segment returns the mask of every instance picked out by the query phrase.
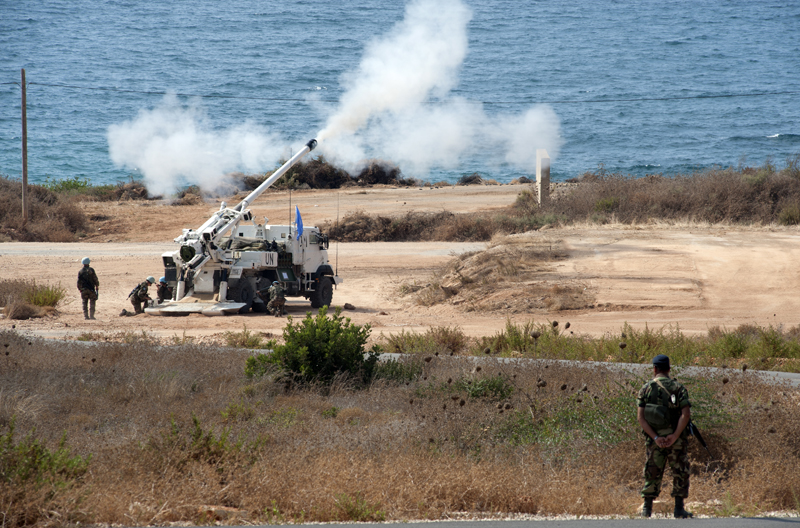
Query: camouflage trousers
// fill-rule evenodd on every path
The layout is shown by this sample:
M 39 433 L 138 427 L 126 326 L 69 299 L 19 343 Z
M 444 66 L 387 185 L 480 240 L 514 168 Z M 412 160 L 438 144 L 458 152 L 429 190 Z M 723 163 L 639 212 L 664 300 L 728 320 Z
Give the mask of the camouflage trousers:
M 285 298 L 276 298 L 269 301 L 267 305 L 267 310 L 272 314 L 280 315 L 284 312 L 285 302 Z
M 92 290 L 84 289 L 81 292 L 82 306 L 85 317 L 91 314 L 92 317 L 94 315 L 97 296 L 96 292 Z
M 688 457 L 688 447 L 687 438 L 680 438 L 669 448 L 663 449 L 658 447 L 653 440 L 648 438 L 646 448 L 647 459 L 644 470 L 644 477 L 645 483 L 641 493 L 642 498 L 656 498 L 661 491 L 662 479 L 666 464 L 669 463 L 673 477 L 673 486 L 671 496 L 688 498 L 690 470 L 690 465 Z
M 136 314 L 144 313 L 143 306 L 147 306 L 147 301 L 150 299 L 140 299 L 135 296 L 131 296 L 131 303 L 134 308 L 135 315 Z

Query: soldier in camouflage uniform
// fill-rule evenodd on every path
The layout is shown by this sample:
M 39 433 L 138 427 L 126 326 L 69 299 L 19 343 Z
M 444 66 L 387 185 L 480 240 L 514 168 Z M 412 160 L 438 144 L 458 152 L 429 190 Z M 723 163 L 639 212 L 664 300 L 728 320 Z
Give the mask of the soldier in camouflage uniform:
M 83 268 L 78 272 L 77 287 L 81 295 L 84 318 L 94 320 L 96 301 L 98 299 L 99 281 L 94 269 L 89 266 L 90 262 L 90 258 L 86 257 L 82 259 Z
M 637 419 L 647 437 L 646 446 L 647 458 L 644 471 L 645 485 L 640 494 L 644 499 L 642 516 L 651 517 L 653 500 L 659 495 L 665 466 L 668 462 L 673 474 L 673 484 L 672 495 L 675 499 L 674 518 L 688 518 L 693 516 L 684 509 L 684 499 L 688 497 L 690 470 L 690 466 L 687 453 L 689 437 L 687 427 L 691 418 L 688 392 L 684 386 L 668 376 L 670 369 L 669 357 L 659 354 L 653 360 L 654 379 L 645 384 L 640 390 L 637 397 Z
M 285 301 L 284 290 L 278 281 L 274 281 L 268 291 L 270 300 L 267 305 L 267 308 L 269 312 L 279 318 L 284 312 Z
M 155 277 L 149 276 L 146 280 L 141 283 L 131 292 L 130 296 L 131 302 L 134 308 L 134 316 L 145 312 L 142 307 L 143 303 L 146 305 L 147 301 L 152 300 L 148 292 L 148 287 L 155 283 Z
M 164 303 L 165 300 L 171 300 L 173 295 L 173 290 L 168 284 L 165 277 L 161 277 L 158 284 L 157 289 L 157 302 L 160 304 Z

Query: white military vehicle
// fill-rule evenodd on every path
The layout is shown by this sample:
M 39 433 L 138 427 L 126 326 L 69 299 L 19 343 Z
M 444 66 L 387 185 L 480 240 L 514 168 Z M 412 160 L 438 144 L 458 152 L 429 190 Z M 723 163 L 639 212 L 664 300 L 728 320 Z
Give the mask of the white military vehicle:
M 342 282 L 330 266 L 327 255 L 328 237 L 313 226 L 303 226 L 301 221 L 291 225 L 273 225 L 257 223 L 247 207 L 306 154 L 315 148 L 317 142 L 313 139 L 235 207 L 229 209 L 225 204 L 197 230 L 184 229 L 182 234 L 173 240 L 180 245 L 179 250 L 162 254 L 167 283 L 173 287 L 174 300 L 146 308 L 145 312 L 151 315 L 186 315 L 197 312 L 207 316 L 267 311 L 265 302 L 256 294 L 259 290 L 265 293 L 274 280 L 280 282 L 287 297 L 304 297 L 310 300 L 313 308 L 331 304 L 334 285 Z

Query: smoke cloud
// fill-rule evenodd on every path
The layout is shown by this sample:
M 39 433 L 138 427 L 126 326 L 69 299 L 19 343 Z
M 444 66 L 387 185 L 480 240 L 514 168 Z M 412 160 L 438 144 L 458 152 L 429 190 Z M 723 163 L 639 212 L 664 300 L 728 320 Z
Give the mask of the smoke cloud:
M 132 120 L 109 126 L 107 133 L 110 157 L 116 165 L 141 170 L 147 187 L 153 194 L 163 194 L 172 192 L 182 184 L 195 184 L 206 190 L 218 189 L 224 181 L 223 176 L 234 170 L 260 171 L 276 162 L 286 151 L 285 141 L 263 128 L 249 122 L 224 130 L 215 130 L 204 111 L 197 103 L 184 106 L 173 96 L 166 96 L 158 107 L 150 110 L 143 110 Z
M 464 156 L 478 153 L 485 164 L 498 166 L 505 163 L 527 172 L 535 171 L 536 150 L 543 147 L 555 159 L 562 144 L 559 118 L 549 106 L 539 105 L 524 109 L 520 114 L 488 115 L 482 105 L 453 95 L 452 90 L 458 85 L 460 69 L 468 53 L 467 26 L 473 14 L 460 0 L 412 0 L 406 5 L 405 17 L 384 36 L 368 43 L 358 68 L 341 76 L 345 91 L 337 104 L 329 107 L 318 101 L 309 101 L 324 115 L 325 125 L 318 135 L 319 150 L 332 163 L 355 173 L 373 157 L 396 163 L 406 175 L 425 179 L 432 168 L 455 169 Z M 118 165 L 141 170 L 147 186 L 154 194 L 170 193 L 183 184 L 196 184 L 207 190 L 218 188 L 225 174 L 237 170 L 256 172 L 268 170 L 288 151 L 286 141 L 262 127 L 249 123 L 223 130 L 215 129 L 197 102 L 182 106 L 175 97 L 166 97 L 157 108 L 142 111 L 132 120 L 110 126 L 107 133 L 111 160 Z
M 549 106 L 537 105 L 519 114 L 488 116 L 482 105 L 468 102 L 450 93 L 459 81 L 458 75 L 468 50 L 467 26 L 472 12 L 459 0 L 412 0 L 406 7 L 405 18 L 385 36 L 369 43 L 357 69 L 344 75 L 342 81 L 346 91 L 335 108 L 330 109 L 327 124 L 319 134 L 320 149 L 329 160 L 347 168 L 356 169 L 370 157 L 387 159 L 399 165 L 405 174 L 424 177 L 431 168 L 454 168 L 466 152 L 481 152 L 486 161 L 498 165 L 504 161 L 523 171 L 535 171 L 536 148 L 546 148 L 551 158 L 555 158 L 562 144 L 559 118 Z

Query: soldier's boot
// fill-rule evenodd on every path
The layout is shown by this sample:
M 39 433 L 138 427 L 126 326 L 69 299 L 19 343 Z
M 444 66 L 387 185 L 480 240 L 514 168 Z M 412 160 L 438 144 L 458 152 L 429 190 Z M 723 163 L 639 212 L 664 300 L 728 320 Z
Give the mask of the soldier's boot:
M 90 318 L 89 314 L 88 309 L 85 308 L 83 311 L 85 320 L 89 320 Z
M 692 518 L 693 514 L 689 512 L 684 509 L 684 497 L 675 497 L 674 518 Z
M 643 517 L 649 518 L 652 515 L 653 503 L 654 498 L 650 497 L 644 498 L 644 503 L 641 515 Z
M 96 309 L 92 308 L 89 313 L 89 319 L 91 320 L 95 320 L 95 310 Z

